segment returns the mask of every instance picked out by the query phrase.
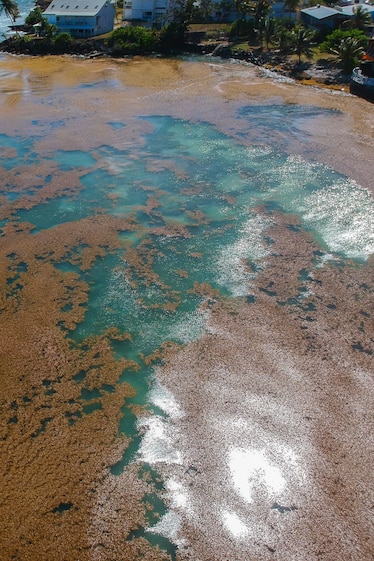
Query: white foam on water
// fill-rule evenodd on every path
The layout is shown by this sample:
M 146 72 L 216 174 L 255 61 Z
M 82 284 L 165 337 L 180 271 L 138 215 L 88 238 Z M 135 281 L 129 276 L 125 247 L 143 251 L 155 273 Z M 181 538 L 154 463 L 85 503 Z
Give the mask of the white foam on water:
M 176 449 L 173 443 L 174 437 L 171 433 L 171 427 L 161 416 L 152 416 L 139 419 L 138 424 L 138 430 L 145 431 L 137 455 L 138 459 L 152 465 L 159 463 L 163 463 L 168 465 L 173 464 L 182 464 L 182 455 L 180 451 Z
M 249 217 L 240 230 L 240 237 L 232 244 L 223 247 L 217 261 L 217 271 L 219 275 L 217 279 L 218 284 L 225 287 L 233 296 L 243 296 L 247 295 L 251 280 L 254 278 L 254 274 L 247 269 L 246 265 L 249 260 L 253 261 L 260 260 L 270 253 L 263 243 L 263 232 L 273 223 L 269 219 L 256 215 Z
M 107 156 L 101 160 L 101 167 L 105 167 L 108 172 L 112 175 L 125 175 L 125 171 L 131 166 L 133 166 L 133 162 L 120 158 L 113 156 Z M 121 190 L 121 195 L 124 189 L 126 195 L 130 191 L 131 187 L 129 184 L 124 181 L 122 184 L 116 184 L 116 191 Z
M 172 508 L 172 510 L 181 510 L 189 515 L 193 515 L 193 510 L 191 500 L 188 492 L 184 485 L 175 479 L 171 478 L 165 482 L 165 487 L 168 493 L 168 497 Z
M 223 509 L 221 513 L 222 519 L 225 527 L 231 534 L 235 539 L 245 538 L 249 535 L 249 530 L 245 523 L 244 523 L 236 513 L 225 509 Z
M 168 323 L 166 330 L 165 337 L 174 340 L 176 339 L 184 344 L 198 339 L 204 331 L 209 317 L 209 310 L 195 310 L 195 311 L 182 314 L 178 314 L 178 317 L 176 321 Z
M 124 261 L 120 261 L 120 266 L 116 268 L 112 269 L 107 289 L 103 297 L 103 308 L 101 313 L 105 314 L 111 314 L 113 310 L 117 312 L 119 310 L 124 310 L 127 314 L 131 313 L 136 314 L 136 310 L 139 308 L 137 301 L 138 296 L 137 291 L 132 288 L 128 281 L 125 268 L 121 267 L 127 267 L 127 265 Z
M 265 487 L 267 492 L 271 497 L 281 493 L 284 489 L 286 485 L 286 481 L 279 467 L 273 464 L 262 450 L 250 449 L 234 448 L 229 451 L 229 468 L 234 488 L 237 492 L 246 502 L 251 503 L 253 500 L 253 492 L 255 487 L 260 485 Z
M 312 289 L 309 288 L 303 292 L 300 292 L 298 296 L 298 300 L 302 301 L 303 300 L 308 298 L 314 295 L 314 293 Z
M 327 253 L 317 257 L 316 259 L 318 261 L 317 262 L 315 266 L 318 270 L 318 268 L 323 268 L 325 264 L 331 262 L 339 260 L 333 254 Z
M 166 340 L 175 340 L 182 343 L 187 343 L 198 339 L 204 331 L 210 314 L 209 310 L 198 309 L 191 312 L 178 313 L 170 317 L 170 321 L 163 321 L 161 324 L 159 320 L 150 317 L 141 324 L 141 336 L 144 344 L 152 348 Z M 119 266 L 111 271 L 111 278 L 105 293 L 102 298 L 102 304 L 100 313 L 104 316 L 109 316 L 123 309 L 124 316 L 132 315 L 137 318 L 149 313 L 138 302 L 139 293 L 137 289 L 134 289 L 128 281 L 126 274 L 127 263 L 121 259 Z M 164 293 L 157 286 L 152 286 L 146 290 L 146 297 L 151 301 L 164 299 Z
M 284 165 L 274 170 L 278 183 L 277 198 L 286 211 L 298 214 L 306 225 L 314 229 L 331 251 L 344 254 L 347 258 L 366 259 L 374 252 L 374 200 L 369 191 L 361 187 L 353 181 L 347 178 L 334 178 L 331 170 L 321 165 L 307 163 L 300 156 L 290 156 Z M 307 192 L 310 185 L 324 185 L 323 187 Z
M 148 400 L 159 408 L 166 413 L 169 417 L 173 419 L 177 419 L 183 417 L 183 412 L 179 404 L 176 400 L 173 394 L 164 386 L 156 380 L 151 390 L 148 395 Z
M 271 170 L 267 170 L 266 175 L 270 174 L 277 187 L 277 199 L 285 206 L 294 200 L 291 195 L 302 195 L 305 191 L 306 186 L 312 182 L 319 183 L 324 168 L 322 165 L 309 163 L 302 159 L 302 157 L 297 155 L 290 155 L 282 165 Z
M 180 538 L 181 522 L 181 517 L 177 513 L 172 510 L 170 510 L 153 526 L 146 529 L 147 532 L 161 535 L 167 538 L 172 542 L 179 547 L 185 546 L 186 540 Z
M 157 300 L 161 300 L 161 302 L 164 298 L 164 293 L 161 287 L 153 283 L 148 286 L 142 288 L 142 297 L 143 295 L 146 302 L 150 301 L 151 302 Z
M 291 78 L 271 70 L 264 67 L 258 67 L 258 71 L 263 75 L 277 82 L 282 83 L 295 84 L 295 80 Z
M 326 188 L 311 194 L 306 198 L 305 203 L 300 205 L 300 209 L 304 221 L 312 225 L 320 234 L 329 248 L 335 252 L 342 253 L 350 258 L 367 259 L 374 251 L 374 200 L 368 191 L 358 186 L 349 180 L 342 180 Z

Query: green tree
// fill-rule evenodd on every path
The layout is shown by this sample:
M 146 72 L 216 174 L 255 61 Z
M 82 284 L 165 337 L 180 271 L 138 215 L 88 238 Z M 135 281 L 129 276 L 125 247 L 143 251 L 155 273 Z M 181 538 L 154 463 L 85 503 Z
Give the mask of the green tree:
M 40 30 L 45 37 L 50 40 L 57 34 L 58 30 L 57 26 L 53 24 L 49 24 L 47 19 L 43 15 L 43 13 L 38 6 L 31 11 L 25 19 L 25 25 L 33 26 L 37 24 L 41 24 Z
M 19 15 L 19 10 L 17 2 L 14 0 L 0 0 L 0 13 L 4 12 L 12 21 L 14 23 L 16 19 Z
M 298 63 L 300 64 L 302 55 L 309 59 L 312 58 L 313 53 L 312 49 L 316 35 L 314 31 L 305 28 L 301 26 L 297 26 L 292 33 L 292 50 L 298 57 Z
M 366 7 L 361 5 L 357 5 L 352 9 L 353 16 L 343 22 L 343 27 L 353 29 L 366 30 L 372 23 L 372 19 L 370 14 Z
M 359 59 L 363 56 L 364 50 L 360 44 L 359 44 L 358 40 L 352 37 L 347 37 L 340 42 L 338 48 L 331 49 L 331 53 L 335 54 L 338 61 L 342 64 L 344 73 L 350 73 L 357 64 Z
M 230 31 L 229 36 L 230 40 L 234 40 L 239 37 L 255 37 L 256 35 L 254 28 L 254 24 L 252 19 L 238 19 L 233 22 Z
M 269 50 L 269 46 L 271 42 L 274 42 L 278 32 L 278 27 L 277 23 L 275 19 L 270 17 L 266 17 L 264 20 L 263 31 L 263 39 L 265 42 L 267 50 Z
M 261 46 L 261 48 L 263 48 L 264 38 L 265 18 L 262 17 L 257 20 L 258 21 L 254 23 L 254 30 L 258 40 Z
M 271 9 L 272 0 L 259 0 L 250 4 L 248 12 L 254 20 L 255 27 L 258 27 L 260 21 L 265 19 L 270 13 Z
M 292 52 L 293 42 L 293 35 L 292 31 L 286 29 L 286 28 L 282 27 L 277 34 L 275 38 L 275 44 L 283 54 L 287 54 L 291 52 Z
M 57 26 L 53 24 L 49 24 L 46 19 L 42 22 L 43 27 L 42 28 L 44 32 L 47 39 L 50 40 L 57 34 L 58 30 Z
M 36 7 L 31 11 L 25 19 L 25 24 L 31 26 L 36 25 L 34 24 L 42 23 L 45 18 L 43 16 L 42 9 L 41 11 L 40 7 Z
M 195 4 L 195 0 L 176 0 L 172 5 L 169 11 L 169 15 L 170 23 L 164 33 L 163 40 L 168 33 L 175 46 L 182 46 L 185 41 L 186 34 L 189 26 L 197 13 L 197 7 Z
M 368 38 L 364 31 L 357 29 L 344 30 L 340 29 L 333 30 L 333 32 L 326 36 L 325 40 L 319 45 L 319 51 L 328 53 L 339 48 L 341 41 L 349 37 L 356 39 L 361 47 L 366 50 L 368 43 Z
M 253 19 L 253 26 L 258 40 L 262 46 L 264 41 L 265 23 L 267 17 L 268 17 L 271 10 L 271 6 L 272 0 L 259 0 L 255 2 L 252 2 L 249 8 L 249 14 Z

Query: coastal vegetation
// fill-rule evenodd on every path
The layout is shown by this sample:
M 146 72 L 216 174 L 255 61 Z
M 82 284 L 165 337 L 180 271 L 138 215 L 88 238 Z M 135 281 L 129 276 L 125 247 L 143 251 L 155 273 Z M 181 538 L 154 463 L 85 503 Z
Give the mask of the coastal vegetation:
M 126 27 L 122 27 L 117 29 L 112 32 L 106 42 L 107 46 L 111 47 L 113 55 L 134 54 L 140 54 L 152 52 L 158 47 L 159 39 L 155 31 L 146 29 L 146 28 L 138 26 L 128 26 Z

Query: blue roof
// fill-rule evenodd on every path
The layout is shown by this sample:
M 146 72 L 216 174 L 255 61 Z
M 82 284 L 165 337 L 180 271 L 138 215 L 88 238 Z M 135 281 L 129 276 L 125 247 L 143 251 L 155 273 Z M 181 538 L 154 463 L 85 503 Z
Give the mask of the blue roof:
M 308 8 L 301 10 L 301 12 L 310 16 L 316 19 L 321 20 L 338 14 L 342 12 L 335 9 L 325 6 L 313 6 L 315 7 Z

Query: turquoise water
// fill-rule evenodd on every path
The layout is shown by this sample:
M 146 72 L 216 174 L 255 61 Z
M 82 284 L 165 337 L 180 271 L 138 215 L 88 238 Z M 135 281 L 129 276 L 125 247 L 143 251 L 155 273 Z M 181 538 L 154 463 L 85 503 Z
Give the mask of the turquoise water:
M 282 211 L 297 214 L 306 228 L 312 231 L 326 250 L 357 259 L 366 259 L 373 250 L 372 215 L 372 199 L 367 191 L 358 187 L 354 182 L 324 166 L 308 163 L 297 157 L 278 152 L 268 147 L 244 147 L 205 123 L 197 125 L 167 117 L 146 117 L 155 129 L 145 139 L 145 147 L 123 150 L 103 146 L 93 155 L 81 152 L 57 151 L 55 161 L 60 171 L 77 170 L 83 173 L 80 179 L 81 190 L 77 198 L 61 197 L 27 211 L 19 211 L 19 217 L 35 225 L 34 233 L 59 223 L 90 216 L 97 206 L 119 216 L 133 213 L 144 228 L 163 226 L 173 221 L 188 228 L 192 238 L 189 242 L 198 252 L 202 234 L 208 230 L 212 246 L 222 247 L 221 226 L 234 223 L 236 229 L 225 233 L 223 243 L 226 247 L 240 238 L 239 232 L 249 220 L 251 207 L 261 203 L 270 204 Z M 8 169 L 22 162 L 25 166 L 35 163 L 36 154 L 32 151 L 32 140 L 10 139 L 8 146 L 14 146 L 18 153 L 4 162 Z M 163 190 L 156 195 L 160 206 L 157 213 L 145 214 L 143 207 L 151 188 Z M 197 209 L 205 215 L 209 225 L 198 225 L 191 216 Z M 11 200 L 17 195 L 7 186 L 2 192 Z M 107 196 L 112 190 L 117 194 L 115 207 Z M 236 204 L 231 206 L 224 197 L 228 195 L 235 198 Z M 0 137 L 0 147 L 8 142 L 6 136 Z M 160 170 L 155 173 L 149 166 L 155 163 Z M 254 123 L 265 113 L 261 107 Z M 204 276 L 211 266 L 205 260 Z M 295 108 L 296 121 L 301 117 Z M 297 129 L 296 125 L 290 125 L 290 129 Z M 208 259 L 212 251 L 205 252 Z M 281 110 L 277 108 L 278 121 Z
M 133 216 L 136 220 L 135 231 L 120 234 L 122 247 L 97 260 L 89 271 L 83 272 L 66 262 L 55 263 L 61 272 L 75 271 L 90 285 L 90 291 L 84 319 L 68 336 L 78 342 L 113 327 L 131 335 L 131 340 L 112 342 L 114 356 L 136 360 L 139 366 L 138 372 L 125 371 L 119 383 L 130 382 L 137 394 L 124 405 L 119 432 L 127 434 L 132 440 L 122 459 L 110 468 L 114 475 L 120 474 L 128 463 L 136 459 L 141 440 L 131 405 L 147 405 L 147 396 L 152 378 L 152 368 L 146 365 L 142 357 L 151 354 L 166 341 L 182 344 L 199 338 L 204 331 L 208 312 L 200 307 L 204 297 L 194 291 L 195 283 L 208 283 L 221 298 L 243 297 L 247 303 L 255 301 L 249 287 L 262 259 L 271 251 L 272 240 L 266 235 L 272 220 L 255 211 L 258 204 L 300 217 L 301 229 L 309 230 L 321 246 L 320 256 L 316 256 L 316 267 L 326 253 L 364 261 L 374 250 L 374 203 L 368 192 L 347 178 L 324 166 L 310 163 L 264 144 L 248 147 L 218 131 L 208 123 L 192 123 L 165 116 L 142 116 L 152 127 L 152 132 L 145 135 L 141 147 L 129 145 L 125 150 L 103 144 L 93 154 L 82 151 L 58 151 L 52 156 L 56 172 L 77 172 L 79 187 L 77 194 L 50 199 L 27 210 L 17 210 L 14 218 L 34 224 L 33 235 L 62 223 L 79 220 L 95 213 L 96 209 L 118 216 Z M 296 106 L 278 106 L 271 108 L 246 108 L 241 115 L 252 126 L 284 128 L 287 134 L 298 135 L 298 120 L 314 117 L 320 110 L 302 110 Z M 33 139 L 13 138 L 0 135 L 0 163 L 8 170 L 38 164 Z M 83 413 L 88 414 L 101 407 L 100 397 L 115 388 L 109 386 L 90 391 L 83 389 L 80 398 L 84 404 Z M 129 248 L 137 253 L 150 277 L 133 267 L 127 253 Z M 6 184 L 0 187 L 0 193 L 11 202 L 17 199 L 16 185 Z M 173 547 L 160 537 L 149 535 L 148 539 L 173 553 Z M 164 507 L 157 497 L 147 496 L 157 512 L 163 515 Z M 115 132 L 127 125 L 116 121 L 108 123 Z M 146 207 L 150 194 L 157 203 L 150 209 Z M 81 384 L 86 376 L 83 371 L 74 382 Z M 75 424 L 79 418 L 72 413 L 69 423 Z M 132 536 L 148 535 L 140 528 Z M 154 414 L 167 415 L 152 406 Z

